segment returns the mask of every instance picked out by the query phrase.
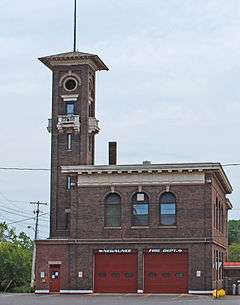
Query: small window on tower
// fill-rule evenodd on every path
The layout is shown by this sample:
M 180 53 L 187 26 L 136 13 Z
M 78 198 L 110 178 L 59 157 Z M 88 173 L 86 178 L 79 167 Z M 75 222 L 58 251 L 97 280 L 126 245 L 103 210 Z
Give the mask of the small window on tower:
M 89 117 L 94 117 L 94 113 L 93 102 L 89 101 Z
M 70 208 L 66 208 L 65 211 L 65 228 L 66 230 L 69 229 L 70 221 L 70 210 L 71 212 Z
M 93 135 L 90 135 L 89 138 L 89 152 L 91 152 L 93 148 Z
M 73 134 L 69 133 L 67 135 L 67 150 L 71 150 L 72 148 L 72 135 Z
M 66 184 L 67 190 L 71 190 L 71 185 L 72 187 L 71 183 L 72 185 L 72 180 L 71 176 L 67 176 L 67 179 Z
M 66 102 L 66 114 L 68 115 L 75 114 L 75 105 L 74 101 L 69 101 L 71 102 Z
M 64 88 L 68 91 L 72 91 L 76 89 L 77 88 L 77 84 L 78 84 L 76 80 L 73 78 L 67 78 L 64 83 Z

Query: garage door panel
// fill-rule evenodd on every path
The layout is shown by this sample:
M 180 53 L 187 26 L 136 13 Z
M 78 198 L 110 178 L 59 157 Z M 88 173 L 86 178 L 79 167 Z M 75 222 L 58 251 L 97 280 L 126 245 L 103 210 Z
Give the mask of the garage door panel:
M 95 254 L 95 275 L 94 288 L 95 292 L 121 292 L 125 293 L 137 291 L 137 253 L 121 254 L 101 254 Z
M 144 258 L 144 291 L 150 293 L 186 293 L 188 290 L 188 256 L 186 251 L 182 253 L 168 253 L 170 254 L 162 253 L 145 253 Z

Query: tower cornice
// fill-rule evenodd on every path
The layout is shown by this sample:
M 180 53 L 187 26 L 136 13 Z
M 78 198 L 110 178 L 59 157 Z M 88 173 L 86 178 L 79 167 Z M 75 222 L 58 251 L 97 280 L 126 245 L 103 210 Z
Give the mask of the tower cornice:
M 108 68 L 100 58 L 98 55 L 80 52 L 65 52 L 67 53 L 62 53 L 48 56 L 39 58 L 39 60 L 51 70 L 55 70 L 54 69 L 56 66 L 65 65 L 80 65 L 87 64 L 91 66 L 94 70 L 99 71 L 104 70 L 108 71 L 109 69 Z

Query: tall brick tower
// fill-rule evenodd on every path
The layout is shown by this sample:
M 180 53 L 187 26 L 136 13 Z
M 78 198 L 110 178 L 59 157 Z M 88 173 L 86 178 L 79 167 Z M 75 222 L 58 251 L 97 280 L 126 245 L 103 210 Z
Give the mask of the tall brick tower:
M 67 177 L 61 174 L 60 168 L 64 165 L 93 165 L 95 152 L 95 136 L 99 131 L 98 121 L 95 116 L 95 85 L 96 71 L 104 70 L 108 70 L 107 66 L 102 62 L 100 58 L 96 55 L 74 51 L 72 52 L 43 57 L 39 59 L 45 65 L 53 72 L 52 91 L 52 117 L 49 121 L 48 130 L 51 134 L 51 199 L 50 234 L 50 238 L 68 237 L 70 233 L 70 226 L 71 208 L 70 206 L 72 181 L 71 177 Z

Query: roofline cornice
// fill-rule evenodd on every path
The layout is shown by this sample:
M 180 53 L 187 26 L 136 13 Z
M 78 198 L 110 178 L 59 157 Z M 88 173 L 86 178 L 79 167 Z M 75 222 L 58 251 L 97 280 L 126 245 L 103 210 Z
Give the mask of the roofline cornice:
M 228 194 L 232 193 L 232 187 L 220 163 L 181 163 L 177 164 L 159 164 L 143 165 L 139 164 L 131 165 L 103 165 L 91 166 L 87 165 L 73 166 L 61 166 L 62 173 L 69 173 L 81 175 L 86 174 L 90 175 L 93 174 L 119 174 L 126 173 L 130 174 L 155 173 L 191 173 L 196 172 L 215 173 L 220 181 L 223 185 L 225 190 Z
M 108 71 L 109 69 L 99 57 L 98 55 L 81 55 L 81 56 L 76 54 L 76 56 L 67 56 L 69 55 L 63 56 L 65 57 L 59 55 L 53 56 L 42 57 L 38 58 L 39 60 L 51 70 L 53 70 L 55 66 L 66 65 L 76 65 L 87 64 L 91 65 L 91 62 L 94 69 L 95 70 L 104 70 Z

